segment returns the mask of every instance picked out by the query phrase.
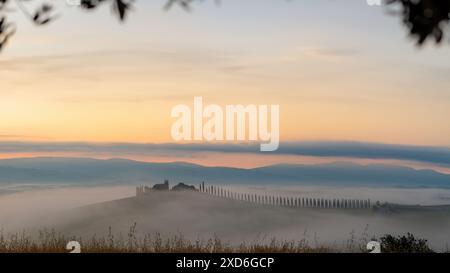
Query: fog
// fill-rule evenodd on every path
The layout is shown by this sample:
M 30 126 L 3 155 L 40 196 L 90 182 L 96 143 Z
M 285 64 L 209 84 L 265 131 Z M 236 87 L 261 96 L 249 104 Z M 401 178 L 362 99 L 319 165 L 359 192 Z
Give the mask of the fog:
M 233 244 L 269 240 L 274 237 L 283 240 L 305 240 L 312 246 L 324 244 L 342 248 L 353 235 L 357 239 L 387 234 L 403 234 L 409 232 L 429 240 L 431 246 L 438 250 L 446 249 L 450 241 L 450 211 L 423 212 L 419 211 L 409 211 L 386 214 L 369 211 L 289 208 L 257 205 L 239 201 L 229 200 L 194 192 L 156 192 L 140 198 L 126 198 L 134 195 L 135 187 L 120 186 L 116 187 L 56 188 L 1 195 L 0 200 L 0 227 L 5 232 L 28 230 L 32 231 L 45 227 L 49 228 L 53 227 L 64 233 L 89 237 L 95 235 L 106 235 L 110 226 L 114 233 L 126 234 L 131 226 L 136 222 L 138 235 L 159 232 L 164 236 L 172 236 L 180 233 L 189 239 L 207 239 L 216 235 Z M 429 204 L 439 203 L 450 195 L 449 191 L 434 189 L 402 189 L 307 187 L 242 187 L 239 191 L 275 193 L 291 196 L 297 193 L 315 197 L 370 198 L 389 201 L 401 201 L 412 200 Z M 110 202 L 100 203 L 109 200 L 118 200 Z
M 68 210 L 87 205 L 127 197 L 135 195 L 135 187 L 120 186 L 100 187 L 65 187 L 54 188 L 50 186 L 43 186 L 44 189 L 36 188 L 30 190 L 0 195 L 0 228 L 7 231 L 33 228 L 38 225 L 44 225 L 40 219 L 44 216 L 55 214 L 63 213 Z M 30 189 L 24 185 L 20 185 L 13 188 L 25 188 Z

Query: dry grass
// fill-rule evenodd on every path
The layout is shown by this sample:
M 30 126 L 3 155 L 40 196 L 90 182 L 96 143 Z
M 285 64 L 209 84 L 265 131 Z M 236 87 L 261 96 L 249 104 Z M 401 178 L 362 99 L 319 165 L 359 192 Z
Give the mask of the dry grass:
M 78 241 L 82 247 L 81 251 L 85 253 L 310 253 L 339 252 L 338 248 L 323 246 L 310 247 L 306 240 L 294 241 L 282 241 L 274 239 L 264 242 L 242 243 L 236 246 L 222 240 L 216 236 L 207 240 L 202 239 L 192 240 L 187 239 L 181 234 L 168 238 L 163 238 L 160 233 L 150 234 L 137 238 L 136 226 L 132 226 L 127 234 L 122 234 L 114 235 L 110 228 L 107 236 L 99 237 L 94 235 L 90 238 L 84 238 L 65 235 L 57 232 L 53 229 L 45 229 L 40 231 L 35 237 L 23 232 L 5 235 L 4 232 L 0 232 L 0 253 L 63 253 L 68 252 L 65 245 L 70 241 Z M 360 251 L 357 246 L 351 252 Z

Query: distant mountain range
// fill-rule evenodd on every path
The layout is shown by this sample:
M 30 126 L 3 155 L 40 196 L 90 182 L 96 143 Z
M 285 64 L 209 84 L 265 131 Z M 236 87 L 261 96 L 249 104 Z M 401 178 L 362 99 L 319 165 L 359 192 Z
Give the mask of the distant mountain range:
M 169 163 L 150 163 L 119 159 L 100 160 L 87 158 L 26 158 L 22 159 L 6 159 L 0 160 L 0 184 L 18 183 L 29 184 L 68 184 L 72 185 L 137 184 L 144 183 L 148 184 L 159 183 L 165 179 L 169 179 L 173 183 L 183 182 L 197 185 L 202 181 L 213 184 L 269 184 L 300 185 L 305 184 L 316 185 L 351 186 L 409 187 L 413 188 L 422 187 L 450 188 L 450 175 L 444 174 L 431 170 L 417 170 L 403 166 L 374 164 L 370 165 L 362 165 L 351 163 L 336 163 L 309 165 L 300 165 L 282 164 L 250 169 L 245 169 L 222 167 L 207 167 L 183 162 Z

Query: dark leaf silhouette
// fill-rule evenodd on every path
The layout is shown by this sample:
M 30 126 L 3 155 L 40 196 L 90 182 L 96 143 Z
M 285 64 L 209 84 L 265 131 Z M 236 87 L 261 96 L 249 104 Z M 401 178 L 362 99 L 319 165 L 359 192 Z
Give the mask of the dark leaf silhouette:
M 399 6 L 401 9 L 399 13 L 405 26 L 407 27 L 411 36 L 415 38 L 418 45 L 423 45 L 429 38 L 433 38 L 436 44 L 440 44 L 447 35 L 444 30 L 449 24 L 450 8 L 450 0 L 384 0 L 388 6 Z M 15 32 L 15 27 L 12 23 L 8 22 L 8 14 L 17 7 L 37 25 L 45 25 L 53 21 L 56 17 L 53 13 L 53 6 L 41 0 L 0 0 L 0 51 L 2 50 L 11 37 Z M 107 3 L 112 7 L 113 12 L 120 21 L 124 21 L 127 17 L 132 7 L 134 0 L 80 0 L 80 8 L 84 10 L 93 10 Z M 200 2 L 203 0 L 166 0 L 164 8 L 167 10 L 176 5 L 187 11 L 191 10 L 191 5 L 195 2 Z M 29 12 L 25 5 L 31 2 L 34 3 L 41 3 L 39 8 L 33 13 Z M 215 0 L 216 4 L 221 1 Z
M 38 25 L 44 25 L 48 23 L 53 20 L 54 17 L 51 14 L 53 7 L 47 4 L 43 4 L 35 13 L 33 17 L 32 18 L 34 23 Z
M 421 45 L 430 37 L 434 38 L 436 43 L 441 43 L 444 37 L 444 27 L 449 25 L 450 7 L 450 0 L 387 0 L 387 4 L 390 5 L 400 4 L 402 8 L 401 14 L 403 22 L 409 30 L 411 35 L 416 38 L 418 44 Z
M 6 45 L 11 36 L 14 34 L 15 30 L 13 26 L 11 24 L 7 23 L 7 21 L 5 17 L 1 17 L 0 20 L 0 52 L 4 46 L 5 45 Z M 4 1 L 6 0 L 2 0 Z

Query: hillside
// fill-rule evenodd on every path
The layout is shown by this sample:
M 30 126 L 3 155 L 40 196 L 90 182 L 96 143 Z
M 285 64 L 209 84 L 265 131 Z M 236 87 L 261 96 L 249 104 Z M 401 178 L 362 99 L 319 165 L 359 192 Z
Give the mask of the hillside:
M 283 164 L 251 169 L 244 169 L 220 167 L 206 167 L 198 165 L 180 162 L 174 163 L 149 163 L 118 159 L 102 160 L 83 158 L 30 158 L 28 159 L 8 159 L 0 160 L 0 183 L 55 183 L 85 185 L 112 184 L 124 184 L 155 183 L 167 178 L 171 181 L 184 182 L 197 185 L 202 181 L 210 183 L 241 184 L 283 184 L 290 185 L 303 184 L 345 186 L 410 187 L 427 187 L 450 188 L 450 176 L 430 170 L 416 170 L 411 168 L 393 165 L 361 165 L 350 163 L 339 163 L 308 165 L 291 165 Z
M 306 240 L 311 244 L 319 243 L 336 244 L 343 244 L 353 233 L 356 238 L 379 235 L 411 232 L 419 236 L 429 239 L 431 244 L 439 248 L 445 248 L 444 242 L 450 242 L 448 231 L 450 227 L 450 214 L 448 210 L 423 210 L 398 208 L 393 213 L 387 214 L 366 210 L 347 210 L 292 208 L 258 205 L 239 201 L 229 200 L 194 192 L 155 192 L 143 197 L 133 197 L 91 205 L 67 211 L 57 217 L 49 215 L 45 221 L 47 228 L 50 222 L 59 231 L 69 234 L 88 236 L 95 234 L 101 236 L 107 235 L 110 227 L 114 234 L 122 233 L 124 237 L 135 223 L 137 235 L 160 233 L 163 237 L 181 234 L 189 239 L 210 238 L 216 235 L 225 240 L 236 243 L 269 240 L 273 237 L 282 240 Z

